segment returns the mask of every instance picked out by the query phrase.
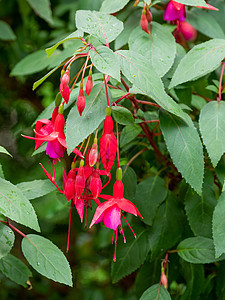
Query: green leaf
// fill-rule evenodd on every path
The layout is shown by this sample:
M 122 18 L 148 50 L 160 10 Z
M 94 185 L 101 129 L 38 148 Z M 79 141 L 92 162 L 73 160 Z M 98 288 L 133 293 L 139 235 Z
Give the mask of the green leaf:
M 159 206 L 151 228 L 150 227 L 149 233 L 151 249 L 151 255 L 152 259 L 159 255 L 163 252 L 172 247 L 178 242 L 181 236 L 182 230 L 182 226 L 180 226 L 182 221 L 181 219 L 182 215 L 176 198 L 173 194 L 169 194 L 167 197 L 165 202 Z
M 115 17 L 101 12 L 85 10 L 80 10 L 76 12 L 75 20 L 76 18 L 76 27 L 90 34 L 99 39 L 102 43 L 106 43 L 106 38 L 108 43 L 109 43 L 115 39 L 120 33 L 123 29 L 123 23 L 120 21 Z
M 159 206 L 165 199 L 167 195 L 167 191 L 166 187 L 165 182 L 162 178 L 161 178 L 157 176 L 153 177 L 150 177 L 147 179 L 138 184 L 135 199 L 135 205 L 136 203 L 140 212 L 143 217 L 143 222 L 151 226 L 155 217 L 157 210 Z
M 76 30 L 76 31 L 70 34 L 70 35 L 56 43 L 56 44 L 49 48 L 45 49 L 46 52 L 48 57 L 51 56 L 58 47 L 58 46 L 67 41 L 77 39 L 82 38 L 84 34 L 83 31 L 79 30 Z
M 0 178 L 5 179 L 4 173 L 3 170 L 1 163 L 0 165 Z
M 163 285 L 156 284 L 152 286 L 145 291 L 139 300 L 171 300 L 171 298 L 169 292 L 165 289 Z
M 172 34 L 163 26 L 155 22 L 151 22 L 152 37 L 148 34 L 142 30 L 140 26 L 133 30 L 129 38 L 129 49 L 139 53 L 151 61 L 153 67 L 156 73 L 161 77 L 166 74 L 173 64 L 176 52 L 176 45 L 175 40 Z
M 200 110 L 207 104 L 207 101 L 203 98 L 197 95 L 192 95 L 191 103 L 191 107 L 192 105 L 195 109 Z
M 27 287 L 27 283 L 32 275 L 31 271 L 28 268 L 23 262 L 14 256 L 10 254 L 9 254 L 1 259 L 0 260 L 0 271 L 7 277 L 11 280 L 24 287 Z
M 200 113 L 199 123 L 200 129 L 201 134 L 208 153 L 211 159 L 213 166 L 216 167 L 221 157 L 225 151 L 225 122 L 224 118 L 225 112 L 225 101 L 211 101 L 204 106 Z
M 163 108 L 180 117 L 186 119 L 187 115 L 186 115 L 175 101 L 166 94 L 164 87 L 161 80 L 154 70 L 150 62 L 146 61 L 146 58 L 133 51 L 120 50 L 116 52 L 120 58 L 122 72 L 127 78 L 130 82 L 134 84 L 135 87 L 138 87 L 139 92 L 152 98 Z
M 95 130 L 106 117 L 106 105 L 107 107 L 105 89 L 103 89 L 104 85 L 98 83 L 93 89 L 90 95 L 86 97 L 86 105 L 81 117 L 78 112 L 76 105 L 72 108 L 67 118 L 66 125 L 66 130 L 67 148 L 68 154 L 72 152 L 75 147 L 77 146 Z M 109 96 L 111 100 L 111 96 L 109 92 Z
M 27 1 L 30 5 L 36 14 L 50 24 L 53 24 L 52 13 L 51 9 L 50 0 L 27 0 Z
M 112 112 L 114 120 L 118 123 L 124 125 L 129 125 L 134 123 L 134 119 L 131 112 L 126 108 L 121 106 L 113 106 L 112 108 Z
M 221 260 L 225 259 L 225 258 L 224 254 L 223 256 L 219 258 L 215 258 L 215 252 L 213 242 L 213 240 L 204 237 L 198 236 L 199 237 L 194 237 L 188 238 L 179 243 L 178 247 L 177 248 L 178 252 L 177 252 L 180 257 L 186 261 L 191 263 L 198 264 L 206 264 L 215 262 Z
M 124 8 L 125 6 L 129 1 L 130 0 L 113 0 L 115 1 L 109 0 L 104 0 L 100 9 L 100 11 L 106 13 L 111 14 L 116 12 Z
M 212 217 L 214 209 L 217 203 L 213 186 L 214 180 L 212 173 L 206 173 L 205 178 L 203 185 L 203 191 L 201 196 L 197 195 L 190 187 L 187 192 L 185 198 L 185 208 L 190 226 L 192 230 L 195 235 L 199 235 L 211 238 L 212 236 Z
M 133 140 L 142 130 L 141 127 L 135 124 L 131 125 L 128 125 L 123 128 L 120 137 L 120 147 L 122 147 Z
M 218 68 L 221 62 L 225 56 L 225 39 L 212 39 L 212 40 L 199 44 L 193 47 L 184 57 L 180 62 L 173 76 L 169 87 L 170 89 L 180 84 L 191 80 L 195 80 L 213 71 Z
M 207 7 L 206 2 L 203 0 L 178 0 L 175 2 L 181 3 L 186 5 L 195 6 L 200 6 Z
M 32 89 L 33 91 L 40 85 L 52 74 L 60 67 L 58 66 L 56 67 L 49 72 L 37 81 L 35 82 L 34 83 Z
M 0 146 L 0 153 L 3 153 L 8 155 L 12 157 L 12 156 L 4 147 Z
M 120 238 L 117 247 L 116 262 L 112 262 L 112 268 L 111 273 L 112 279 L 112 283 L 115 283 L 121 279 L 137 269 L 145 260 L 150 249 L 148 233 L 146 229 L 141 227 L 139 228 L 133 228 L 136 235 L 137 235 L 136 240 L 131 232 L 125 233 L 126 239 L 127 240 L 126 244 L 122 244 L 122 238 Z
M 30 203 L 24 196 L 20 190 L 14 185 L 10 183 L 10 182 L 0 178 L 0 213 L 13 220 L 19 223 L 29 227 L 37 231 L 41 231 L 40 230 L 35 212 L 32 205 Z
M 13 31 L 9 25 L 5 22 L 1 20 L 0 21 L 0 40 L 7 41 L 12 41 L 16 39 L 16 37 Z
M 90 52 L 90 56 L 93 64 L 96 68 L 99 71 L 103 73 L 111 76 L 117 80 L 118 81 L 120 81 L 120 68 L 119 61 L 117 61 L 117 57 L 115 55 L 112 50 L 105 46 L 99 46 L 95 49 L 91 49 Z
M 211 37 L 212 38 L 225 38 L 224 32 L 214 17 L 209 14 L 208 11 L 199 9 L 200 8 L 198 8 L 191 10 L 192 11 L 187 14 L 187 19 L 188 23 L 189 23 L 200 32 L 207 36 Z
M 129 199 L 131 202 L 134 198 L 136 193 L 137 180 L 137 177 L 135 171 L 130 167 L 126 168 L 126 166 L 122 166 L 123 175 L 122 177 L 122 181 L 124 185 L 124 198 Z M 125 172 L 125 168 L 126 170 Z
M 48 179 L 45 180 L 37 180 L 26 182 L 24 182 L 17 184 L 17 186 L 22 192 L 25 197 L 30 200 L 33 199 L 43 196 L 57 189 L 56 188 Z
M 7 226 L 2 223 L 0 223 L 0 259 L 5 256 L 10 252 L 12 247 L 14 243 L 15 236 L 13 232 L 10 227 Z
M 28 237 L 22 240 L 22 251 L 25 257 L 31 266 L 38 272 L 44 276 L 57 282 L 59 282 L 67 285 L 72 286 L 72 276 L 69 264 L 66 258 L 59 248 L 55 245 L 49 240 L 43 237 L 34 234 L 30 234 L 26 236 Z
M 164 111 L 160 111 L 160 127 L 162 131 L 166 144 L 172 159 L 175 165 L 178 170 L 189 184 L 195 189 L 198 194 L 201 194 L 202 185 L 203 181 L 204 168 L 203 151 L 202 146 L 199 135 L 190 118 L 189 119 L 188 123 L 184 123 L 184 121 Z
M 213 233 L 213 237 L 215 248 L 216 253 L 216 257 L 218 257 L 222 254 L 225 253 L 225 233 L 224 229 L 225 223 L 224 215 L 225 209 L 225 193 L 223 192 L 220 197 L 214 211 L 213 216 L 213 223 L 212 227 Z

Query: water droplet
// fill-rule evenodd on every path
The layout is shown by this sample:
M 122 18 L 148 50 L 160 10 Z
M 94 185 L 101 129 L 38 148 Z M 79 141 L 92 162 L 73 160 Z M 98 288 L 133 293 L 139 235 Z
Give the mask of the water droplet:
M 40 264 L 40 262 L 37 262 L 37 266 L 41 265 Z

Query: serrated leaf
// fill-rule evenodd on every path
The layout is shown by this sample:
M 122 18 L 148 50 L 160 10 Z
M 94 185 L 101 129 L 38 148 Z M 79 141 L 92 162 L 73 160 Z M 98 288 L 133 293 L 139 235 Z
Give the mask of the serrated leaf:
M 211 159 L 213 166 L 216 167 L 221 157 L 225 151 L 225 121 L 224 117 L 225 113 L 225 101 L 211 101 L 204 106 L 200 113 L 199 123 L 200 129 L 201 134 L 208 153 Z
M 72 108 L 67 118 L 66 123 L 66 130 L 67 150 L 70 154 L 76 146 L 77 146 L 95 130 L 106 117 L 106 105 L 107 107 L 105 90 L 102 84 L 97 84 L 93 89 L 90 95 L 86 97 L 86 105 L 81 117 L 78 112 L 76 105 Z M 111 100 L 111 96 L 109 92 L 109 96 Z
M 216 253 L 216 257 L 218 257 L 222 254 L 225 253 L 225 233 L 224 229 L 225 223 L 224 215 L 225 209 L 225 193 L 223 192 L 220 197 L 213 213 L 213 221 L 212 225 L 213 235 L 213 239 Z
M 174 246 L 179 240 L 182 232 L 182 228 L 180 225 L 182 221 L 182 215 L 179 207 L 178 206 L 177 200 L 173 194 L 169 194 L 166 199 L 164 203 L 160 205 L 155 216 L 152 227 L 150 228 L 149 233 L 151 249 L 151 256 L 153 260 L 158 254 L 158 256 L 164 251 Z
M 131 125 L 128 125 L 123 128 L 120 137 L 120 147 L 122 147 L 133 140 L 142 130 L 141 127 L 135 124 Z
M 225 39 L 212 39 L 212 40 L 199 44 L 193 47 L 184 57 L 180 62 L 173 76 L 169 87 L 170 89 L 182 83 L 187 82 L 191 80 L 195 80 L 213 71 L 218 67 L 225 56 Z
M 185 208 L 190 226 L 194 234 L 198 236 L 199 235 L 211 238 L 212 236 L 212 218 L 213 212 L 217 202 L 213 186 L 214 179 L 212 173 L 206 173 L 203 185 L 203 191 L 201 196 L 197 195 L 190 187 L 187 192 L 185 198 Z
M 209 14 L 208 11 L 199 9 L 200 8 L 198 8 L 191 10 L 187 15 L 187 22 L 189 23 L 196 29 L 203 34 L 212 38 L 223 38 L 225 37 L 224 33 L 222 29 L 214 17 Z
M 50 0 L 27 0 L 27 1 L 30 5 L 36 14 L 50 24 L 53 24 L 52 13 L 51 9 L 51 5 Z
M 0 40 L 7 41 L 12 41 L 16 39 L 16 37 L 13 31 L 9 25 L 5 22 L 1 20 L 0 21 Z
M 200 6 L 207 7 L 206 2 L 203 0 L 178 0 L 175 2 L 181 3 L 186 5 L 195 6 Z
M 177 245 L 178 254 L 181 258 L 188 262 L 196 264 L 206 264 L 211 263 L 225 259 L 225 255 L 222 256 L 218 258 L 215 258 L 215 252 L 213 242 L 213 240 L 208 238 L 207 238 L 199 236 L 198 237 L 194 237 L 188 238 L 179 243 L 178 247 Z
M 156 284 L 152 286 L 145 291 L 139 300 L 171 300 L 171 297 L 169 293 L 164 287 L 163 285 Z
M 109 0 L 104 0 L 101 6 L 100 11 L 103 12 L 107 13 L 112 14 L 124 8 L 125 6 L 129 1 L 130 0 L 113 0 L 115 1 Z
M 0 153 L 3 153 L 8 155 L 12 157 L 12 156 L 4 147 L 0 146 Z
M 113 106 L 112 108 L 112 112 L 114 120 L 118 123 L 124 125 L 129 125 L 134 123 L 134 119 L 131 112 L 126 108 L 121 106 Z
M 138 184 L 135 198 L 135 202 L 137 205 L 140 212 L 143 217 L 143 222 L 151 226 L 153 222 L 156 213 L 159 206 L 165 199 L 167 195 L 167 191 L 166 187 L 165 182 L 162 178 L 161 178 L 157 176 L 153 177 L 150 177 L 147 179 Z
M 119 61 L 117 61 L 117 57 L 115 55 L 112 50 L 105 46 L 99 46 L 95 49 L 91 49 L 90 52 L 90 56 L 93 64 L 96 68 L 99 71 L 103 73 L 111 76 L 117 80 L 118 81 L 120 81 L 120 68 Z
M 32 267 L 38 272 L 44 276 L 57 282 L 59 282 L 67 285 L 72 286 L 72 276 L 69 264 L 66 258 L 60 249 L 49 240 L 43 237 L 34 234 L 30 234 L 26 236 L 28 237 L 22 240 L 22 251 L 27 260 Z
M 0 260 L 0 271 L 7 277 L 11 280 L 24 287 L 27 287 L 27 283 L 32 275 L 31 271 L 28 268 L 23 262 L 14 256 L 10 254 L 9 254 L 1 259 Z
M 102 43 L 106 43 L 106 38 L 108 43 L 109 43 L 115 39 L 120 33 L 123 29 L 123 23 L 120 21 L 115 17 L 101 12 L 85 10 L 80 10 L 76 12 L 75 20 L 76 18 L 76 27 L 90 34 L 99 39 Z
M 164 87 L 161 80 L 154 70 L 150 62 L 146 61 L 146 58 L 133 51 L 122 50 L 115 53 L 120 57 L 121 67 L 123 73 L 131 83 L 133 83 L 135 87 L 138 87 L 139 92 L 152 98 L 163 108 L 180 117 L 186 119 L 186 115 L 175 101 L 166 94 Z
M 202 146 L 199 135 L 190 118 L 189 119 L 188 123 L 186 123 L 182 120 L 164 111 L 160 111 L 159 120 L 160 118 L 160 127 L 162 131 L 166 144 L 172 159 L 175 165 L 178 170 L 189 184 L 195 189 L 198 194 L 201 194 L 203 180 L 204 168 L 203 151 Z
M 8 181 L 5 180 L 0 178 L 0 213 L 9 218 L 19 223 L 29 227 L 37 231 L 41 231 L 38 224 L 37 217 L 32 205 L 31 204 L 24 196 L 20 190 L 14 185 Z
M 14 243 L 15 236 L 13 232 L 10 227 L 7 226 L 2 223 L 0 223 L 0 259 L 5 256 L 10 252 L 12 247 Z
M 17 186 L 22 192 L 26 198 L 30 200 L 33 199 L 43 196 L 57 189 L 56 188 L 48 179 L 45 180 L 37 180 L 26 182 L 24 182 L 17 184 Z
M 175 40 L 172 34 L 163 26 L 155 22 L 151 22 L 151 36 L 143 31 L 141 27 L 138 27 L 133 30 L 129 38 L 129 49 L 139 53 L 145 57 L 150 60 L 156 73 L 161 77 L 166 74 L 173 64 L 176 52 L 176 45 Z
M 135 240 L 131 232 L 125 233 L 127 242 L 126 244 L 122 244 L 122 239 L 119 240 L 117 247 L 117 258 L 116 262 L 112 262 L 112 272 L 111 270 L 112 282 L 114 283 L 118 281 L 122 278 L 126 276 L 137 269 L 145 260 L 150 249 L 149 239 L 147 230 L 144 228 L 137 228 L 133 227 L 134 231 L 137 236 Z
M 51 56 L 58 47 L 59 46 L 63 43 L 67 41 L 77 39 L 82 38 L 84 34 L 83 31 L 79 30 L 76 30 L 65 38 L 61 40 L 54 45 L 46 49 L 45 50 L 47 54 L 48 57 Z

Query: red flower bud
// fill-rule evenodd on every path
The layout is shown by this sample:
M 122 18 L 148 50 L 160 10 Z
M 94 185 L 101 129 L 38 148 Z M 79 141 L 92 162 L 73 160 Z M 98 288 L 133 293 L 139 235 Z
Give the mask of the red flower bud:
M 98 159 L 98 148 L 97 143 L 94 143 L 92 146 L 92 147 L 89 154 L 89 164 L 92 168 L 95 165 Z
M 146 17 L 149 24 L 152 22 L 152 14 L 148 8 L 146 11 Z
M 85 180 L 86 182 L 84 171 L 84 167 L 81 165 L 78 170 L 78 171 L 75 182 L 75 192 L 76 198 L 80 198 L 84 190 L 85 186 Z
M 76 176 L 75 169 L 71 169 L 67 176 L 65 171 L 63 168 L 63 189 L 65 196 L 66 194 L 67 201 L 70 201 L 75 195 L 75 178 Z
M 148 25 L 148 21 L 146 15 L 145 11 L 144 13 L 143 11 L 142 14 L 140 24 L 142 28 L 145 32 L 149 34 Z
M 77 108 L 80 115 L 81 117 L 82 115 L 82 113 L 85 107 L 86 102 L 85 99 L 83 88 L 80 88 L 79 95 L 77 99 Z
M 194 41 L 197 37 L 197 31 L 192 25 L 187 22 L 183 21 L 185 22 L 180 22 L 180 26 L 179 29 L 183 36 L 186 41 Z
M 87 80 L 86 87 L 86 94 L 89 95 L 92 90 L 93 86 L 92 75 L 89 75 Z
M 90 190 L 93 195 L 93 196 L 95 199 L 98 198 L 101 192 L 102 188 L 102 184 L 99 174 L 99 170 L 97 169 L 93 172 L 92 177 L 90 183 Z
M 61 76 L 60 90 L 62 89 L 63 90 L 68 86 L 69 80 L 69 71 L 68 68 L 62 77 Z
M 164 269 L 161 273 L 161 282 L 163 286 L 167 289 L 168 289 L 168 280 L 165 274 Z

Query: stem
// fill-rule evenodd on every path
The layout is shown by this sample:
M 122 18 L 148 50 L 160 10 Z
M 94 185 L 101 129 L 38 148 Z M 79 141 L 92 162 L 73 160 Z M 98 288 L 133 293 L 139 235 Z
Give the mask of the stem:
M 72 215 L 73 203 L 71 199 L 70 215 L 68 229 L 67 245 L 66 253 L 67 252 L 68 254 L 69 248 L 70 235 L 71 225 Z
M 124 171 L 124 175 L 127 169 L 134 160 L 140 155 L 148 149 L 147 147 L 145 148 L 144 148 L 134 155 L 129 161 L 126 166 L 125 170 Z
M 105 74 L 103 74 L 104 81 L 106 93 L 107 103 L 108 106 L 110 106 L 109 98 L 108 94 L 107 83 L 105 78 Z
M 221 99 L 222 89 L 222 83 L 223 77 L 225 66 L 225 62 L 223 62 L 222 65 L 221 74 L 220 74 L 219 89 L 219 97 L 218 101 L 222 100 Z
M 87 142 L 85 148 L 83 152 L 83 157 L 85 155 L 87 148 L 88 147 L 91 135 L 91 133 L 88 137 Z
M 159 120 L 147 120 L 142 122 L 140 123 L 150 123 L 159 122 Z
M 89 49 L 87 57 L 83 70 L 81 81 L 82 83 L 85 73 L 85 72 L 89 58 L 89 55 L 90 49 Z
M 157 104 L 152 102 L 139 100 L 136 99 L 136 101 L 137 103 L 149 105 L 154 106 L 160 108 L 162 107 Z
M 128 93 L 127 93 L 114 102 L 114 104 L 117 104 L 118 103 L 123 99 L 130 95 L 129 91 Z
M 124 86 L 127 91 L 128 93 L 129 91 L 129 87 L 126 83 L 125 81 L 121 76 L 121 82 Z

